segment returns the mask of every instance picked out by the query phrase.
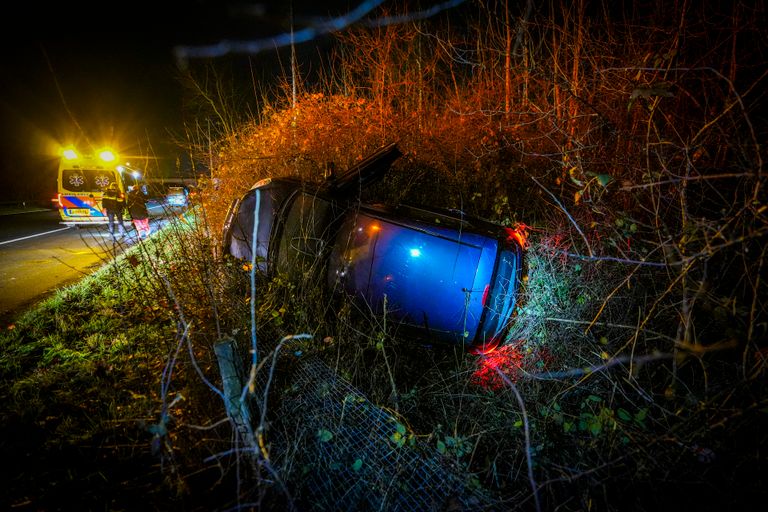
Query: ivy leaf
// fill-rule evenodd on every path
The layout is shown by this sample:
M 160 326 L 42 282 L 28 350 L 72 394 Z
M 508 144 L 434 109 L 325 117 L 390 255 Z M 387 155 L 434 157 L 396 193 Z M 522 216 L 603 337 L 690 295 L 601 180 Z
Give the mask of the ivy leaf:
M 326 442 L 330 441 L 333 437 L 333 435 L 330 431 L 323 429 L 317 431 L 317 436 L 321 443 L 322 442 Z
M 358 459 L 356 459 L 352 466 L 352 470 L 356 472 L 357 472 L 362 468 L 363 462 L 359 457 Z
M 613 179 L 611 175 L 605 174 L 600 174 L 596 176 L 596 177 L 601 186 L 606 187 Z

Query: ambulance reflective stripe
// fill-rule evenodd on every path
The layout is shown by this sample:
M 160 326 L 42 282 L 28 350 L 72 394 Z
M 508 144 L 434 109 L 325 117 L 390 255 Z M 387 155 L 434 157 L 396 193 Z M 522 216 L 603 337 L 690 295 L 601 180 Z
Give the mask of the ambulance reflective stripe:
M 88 199 L 75 196 L 61 196 L 60 202 L 64 210 L 64 215 L 90 216 L 95 217 L 104 217 L 104 214 L 97 208 L 91 204 L 93 200 L 89 198 Z

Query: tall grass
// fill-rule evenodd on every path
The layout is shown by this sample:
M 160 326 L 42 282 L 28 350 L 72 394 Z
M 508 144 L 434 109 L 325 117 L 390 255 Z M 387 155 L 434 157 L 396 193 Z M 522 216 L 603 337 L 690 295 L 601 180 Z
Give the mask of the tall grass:
M 261 116 L 235 128 L 231 122 L 204 152 L 213 174 L 196 211 L 27 314 L 1 340 L 3 427 L 8 439 L 29 427 L 46 448 L 85 450 L 95 457 L 75 471 L 96 481 L 99 472 L 122 484 L 119 496 L 131 504 L 131 492 L 148 489 L 160 507 L 187 505 L 205 508 L 284 506 L 301 471 L 291 465 L 310 442 L 289 445 L 276 464 L 266 457 L 280 418 L 267 417 L 256 433 L 265 444 L 257 454 L 244 452 L 221 401 L 213 343 L 233 337 L 246 368 L 256 341 L 263 372 L 273 372 L 270 401 L 291 393 L 291 367 L 304 358 L 317 357 L 464 473 L 467 485 L 493 494 L 499 509 L 585 510 L 742 508 L 765 497 L 766 406 L 765 199 L 759 89 L 766 74 L 738 60 L 741 48 L 764 67 L 763 57 L 741 41 L 762 45 L 763 27 L 731 23 L 745 9 L 759 18 L 765 8 L 738 4 L 715 21 L 727 21 L 720 32 L 699 29 L 713 20 L 709 12 L 658 3 L 626 23 L 608 7 L 595 14 L 581 2 L 561 12 L 537 11 L 518 25 L 495 4 L 473 11 L 468 28 L 457 32 L 454 24 L 422 24 L 342 33 L 335 79 L 303 90 L 294 103 L 276 99 L 260 108 Z M 457 347 L 423 346 L 403 337 L 387 318 L 372 318 L 342 298 L 329 298 L 317 279 L 255 276 L 252 290 L 248 265 L 228 258 L 213 259 L 226 206 L 258 179 L 281 174 L 318 181 L 332 167 L 342 169 L 389 140 L 397 140 L 407 154 L 364 199 L 414 202 L 462 209 L 505 225 L 528 224 L 527 277 L 507 343 L 495 353 L 476 357 Z M 17 475 L 1 475 L 17 492 L 10 500 L 56 500 L 56 489 L 37 490 Z M 53 456 L 21 441 L 10 454 L 31 450 L 41 461 Z M 41 462 L 28 462 L 24 473 L 49 478 Z M 85 492 L 82 503 L 103 505 L 103 496 Z M 281 345 L 277 342 L 298 333 L 313 335 Z M 285 357 L 270 359 L 279 345 Z

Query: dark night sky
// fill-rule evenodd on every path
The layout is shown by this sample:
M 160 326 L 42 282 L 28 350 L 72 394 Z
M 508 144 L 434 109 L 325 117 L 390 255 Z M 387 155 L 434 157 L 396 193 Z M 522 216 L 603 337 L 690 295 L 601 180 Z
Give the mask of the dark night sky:
M 168 131 L 179 132 L 181 120 L 181 87 L 175 77 L 177 64 L 173 52 L 175 45 L 192 46 L 217 42 L 224 39 L 243 40 L 264 38 L 284 31 L 290 18 L 290 1 L 258 3 L 208 0 L 178 1 L 140 1 L 114 4 L 88 3 L 49 5 L 29 2 L 13 16 L 5 14 L 0 42 L 0 124 L 2 139 L 0 147 L 0 201 L 50 198 L 55 190 L 56 153 L 60 144 L 90 139 L 97 144 L 112 137 L 127 144 L 151 144 L 162 152 Z M 293 6 L 295 16 L 334 16 L 358 2 L 340 2 L 334 11 L 326 2 L 297 2 Z

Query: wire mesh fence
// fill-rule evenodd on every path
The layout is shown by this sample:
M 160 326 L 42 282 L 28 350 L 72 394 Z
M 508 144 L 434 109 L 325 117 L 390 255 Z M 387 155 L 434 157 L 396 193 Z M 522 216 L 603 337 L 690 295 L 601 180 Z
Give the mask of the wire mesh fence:
M 472 486 L 465 471 L 454 465 L 434 447 L 415 435 L 396 415 L 376 405 L 318 358 L 291 358 L 290 370 L 279 372 L 282 376 L 270 394 L 269 434 L 272 462 L 288 488 L 297 510 L 338 511 L 364 511 L 373 510 L 419 512 L 424 511 L 475 511 L 500 509 L 499 502 L 488 493 Z

